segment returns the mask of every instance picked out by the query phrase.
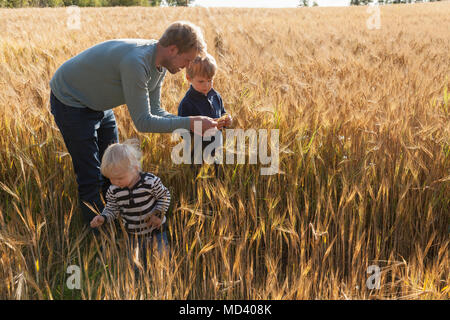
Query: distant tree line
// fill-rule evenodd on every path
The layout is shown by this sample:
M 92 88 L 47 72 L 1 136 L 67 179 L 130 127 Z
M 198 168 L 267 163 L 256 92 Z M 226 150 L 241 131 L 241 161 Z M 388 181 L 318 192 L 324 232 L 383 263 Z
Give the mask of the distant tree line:
M 442 1 L 440 0 L 377 0 L 379 1 L 373 0 L 351 0 L 349 5 L 367 5 L 371 3 L 386 4 L 399 4 L 412 3 L 431 2 Z
M 377 3 L 381 5 L 386 4 L 393 4 L 410 3 L 429 2 L 442 1 L 440 0 L 377 0 L 349 0 L 349 4 L 352 5 L 367 5 L 373 3 Z M 312 6 L 318 6 L 317 1 L 305 0 L 301 0 L 299 4 L 299 6 L 303 7 Z
M 162 5 L 175 6 L 187 6 L 193 2 L 193 0 L 0 0 L 0 7 L 6 8 L 27 7 L 52 7 L 71 6 L 73 5 L 81 7 L 96 7 L 129 6 L 158 6 Z

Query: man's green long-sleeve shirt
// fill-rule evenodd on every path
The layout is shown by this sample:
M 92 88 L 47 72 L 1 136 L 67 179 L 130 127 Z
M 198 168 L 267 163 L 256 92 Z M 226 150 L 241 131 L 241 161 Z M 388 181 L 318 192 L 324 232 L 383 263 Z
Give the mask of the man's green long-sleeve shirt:
M 64 63 L 58 68 L 50 82 L 50 86 L 53 93 L 61 102 L 69 106 L 82 108 L 87 107 L 94 110 L 101 111 L 108 110 L 120 105 L 126 104 L 132 119 L 137 130 L 143 132 L 171 132 L 178 128 L 190 129 L 190 119 L 186 117 L 180 117 L 170 114 L 160 107 L 161 86 L 167 70 L 163 68 L 159 72 L 155 65 L 157 40 L 133 39 L 119 39 L 104 42 L 87 49 Z

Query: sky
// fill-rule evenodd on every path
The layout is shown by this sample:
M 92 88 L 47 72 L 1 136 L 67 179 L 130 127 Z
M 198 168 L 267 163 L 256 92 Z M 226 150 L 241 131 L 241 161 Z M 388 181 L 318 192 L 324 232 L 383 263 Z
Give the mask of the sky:
M 195 0 L 193 4 L 197 6 L 223 7 L 265 7 L 269 8 L 284 7 L 297 7 L 301 1 L 299 0 L 240 0 Z M 350 0 L 315 0 L 319 6 L 345 6 L 349 4 Z M 310 0 L 311 4 L 314 0 Z

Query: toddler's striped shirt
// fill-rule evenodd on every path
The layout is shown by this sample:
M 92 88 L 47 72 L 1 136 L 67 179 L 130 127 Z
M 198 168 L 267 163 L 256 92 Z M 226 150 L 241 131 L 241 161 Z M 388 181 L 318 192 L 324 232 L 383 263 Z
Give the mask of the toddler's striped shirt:
M 106 193 L 106 205 L 101 215 L 105 218 L 105 222 L 116 219 L 120 216 L 125 225 L 126 230 L 129 235 L 149 236 L 154 228 L 150 228 L 147 223 L 151 215 L 158 209 L 162 214 L 166 212 L 170 204 L 170 192 L 162 183 L 160 178 L 150 173 L 140 173 L 140 180 L 131 188 L 121 188 L 112 184 Z M 166 217 L 162 217 L 162 223 L 165 223 Z

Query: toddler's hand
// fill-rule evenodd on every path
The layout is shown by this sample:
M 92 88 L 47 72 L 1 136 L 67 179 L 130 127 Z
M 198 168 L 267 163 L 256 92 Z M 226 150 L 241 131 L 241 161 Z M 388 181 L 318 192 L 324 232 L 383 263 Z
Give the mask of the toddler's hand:
M 90 223 L 90 225 L 92 228 L 96 228 L 100 226 L 104 223 L 105 219 L 103 216 L 98 215 L 94 217 Z
M 149 218 L 148 222 L 149 226 L 155 228 L 155 229 L 159 229 L 161 227 L 162 221 L 159 217 L 154 214 Z

